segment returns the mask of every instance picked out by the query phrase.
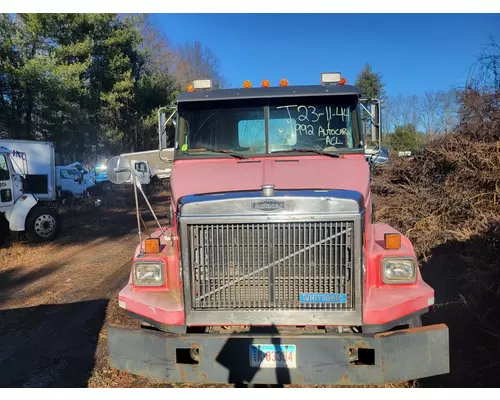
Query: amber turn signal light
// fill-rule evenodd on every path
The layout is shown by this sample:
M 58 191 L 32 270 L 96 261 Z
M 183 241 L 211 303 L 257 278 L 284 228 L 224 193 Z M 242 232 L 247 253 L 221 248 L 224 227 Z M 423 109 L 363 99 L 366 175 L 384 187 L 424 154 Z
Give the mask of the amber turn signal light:
M 387 233 L 384 235 L 385 249 L 397 249 L 401 248 L 401 234 L 397 233 Z
M 160 253 L 160 239 L 158 238 L 147 238 L 149 239 L 145 239 L 145 250 L 146 254 Z

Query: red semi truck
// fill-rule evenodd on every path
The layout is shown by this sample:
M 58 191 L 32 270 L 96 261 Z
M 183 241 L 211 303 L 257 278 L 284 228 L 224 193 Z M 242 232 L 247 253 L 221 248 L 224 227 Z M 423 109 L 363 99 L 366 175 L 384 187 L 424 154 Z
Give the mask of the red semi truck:
M 141 241 L 137 246 L 128 283 L 119 294 L 119 305 L 132 317 L 143 321 L 142 329 L 108 326 L 108 354 L 113 368 L 165 381 L 249 384 L 379 384 L 409 380 L 449 373 L 449 338 L 447 325 L 422 326 L 421 317 L 434 303 L 434 290 L 423 281 L 411 241 L 389 225 L 374 222 L 370 178 L 370 164 L 365 160 L 361 115 L 363 106 L 360 89 L 346 84 L 339 73 L 321 74 L 321 85 L 291 86 L 283 79 L 276 88 L 263 81 L 261 87 L 254 87 L 248 82 L 236 89 L 212 89 L 210 80 L 197 80 L 180 96 L 170 117 L 175 126 L 175 151 L 171 182 L 170 224 Z

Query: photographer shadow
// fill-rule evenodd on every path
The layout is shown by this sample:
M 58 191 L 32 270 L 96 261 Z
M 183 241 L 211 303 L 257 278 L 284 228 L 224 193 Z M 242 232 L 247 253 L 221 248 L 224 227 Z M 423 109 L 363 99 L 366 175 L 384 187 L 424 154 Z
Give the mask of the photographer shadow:
M 254 367 L 251 364 L 250 346 L 254 343 L 254 336 L 260 336 L 264 339 L 271 336 L 271 342 L 277 354 L 281 351 L 281 339 L 278 335 L 278 331 L 275 325 L 267 327 L 262 326 L 251 326 L 248 333 L 234 333 L 227 341 L 217 357 L 216 361 L 229 370 L 229 375 L 228 382 L 235 385 L 235 387 L 284 387 L 284 385 L 291 383 L 290 372 L 287 367 L 279 368 L 275 368 L 276 380 L 276 384 L 252 384 L 253 379 L 259 370 L 261 370 L 261 361 L 258 366 Z M 265 354 L 259 350 L 259 360 L 265 359 Z

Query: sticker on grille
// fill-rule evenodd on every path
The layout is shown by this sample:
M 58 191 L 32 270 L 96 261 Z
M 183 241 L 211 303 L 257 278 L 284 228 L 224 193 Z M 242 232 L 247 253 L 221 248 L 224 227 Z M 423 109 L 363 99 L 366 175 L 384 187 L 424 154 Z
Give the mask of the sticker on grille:
M 189 225 L 190 262 L 191 268 L 192 308 L 196 310 L 249 309 L 315 309 L 349 311 L 354 310 L 354 272 L 353 268 L 354 222 L 297 222 L 295 223 L 254 223 Z

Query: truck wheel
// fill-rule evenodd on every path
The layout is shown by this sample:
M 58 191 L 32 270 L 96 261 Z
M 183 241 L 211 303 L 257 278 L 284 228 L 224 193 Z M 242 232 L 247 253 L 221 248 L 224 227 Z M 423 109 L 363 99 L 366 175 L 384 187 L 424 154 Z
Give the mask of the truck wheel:
M 44 206 L 35 206 L 30 212 L 26 221 L 25 237 L 30 241 L 36 242 L 51 241 L 57 238 L 62 228 L 62 218 L 54 209 Z

